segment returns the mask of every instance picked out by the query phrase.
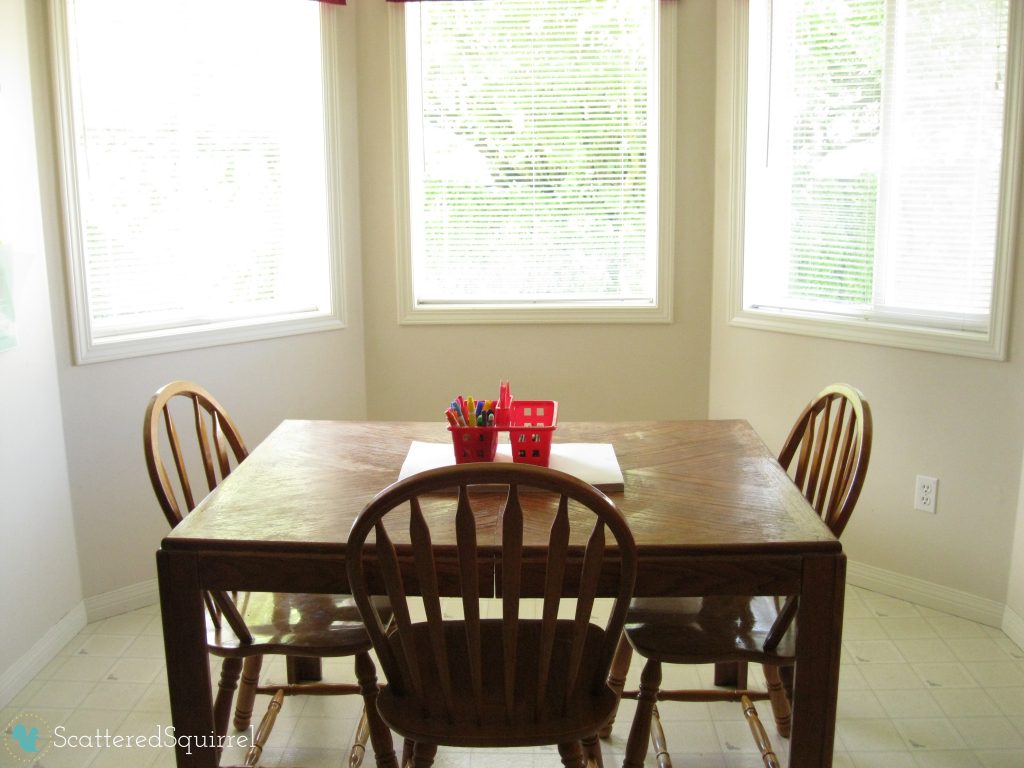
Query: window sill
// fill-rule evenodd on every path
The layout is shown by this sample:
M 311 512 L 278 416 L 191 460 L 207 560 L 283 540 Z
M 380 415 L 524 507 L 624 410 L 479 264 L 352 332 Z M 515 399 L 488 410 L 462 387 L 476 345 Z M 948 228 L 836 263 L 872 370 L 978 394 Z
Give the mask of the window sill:
M 986 333 L 922 327 L 857 319 L 816 316 L 793 316 L 771 311 L 745 309 L 734 312 L 729 324 L 737 327 L 864 343 L 883 346 L 1003 361 L 1006 357 L 1006 335 L 998 329 Z
M 223 323 L 192 328 L 178 328 L 160 331 L 149 331 L 107 338 L 86 341 L 83 334 L 78 334 L 81 343 L 76 350 L 76 364 L 87 364 L 180 351 L 340 329 L 346 326 L 337 314 L 284 319 L 270 318 L 259 321 L 249 319 L 232 323 Z
M 435 307 L 407 307 L 400 311 L 399 323 L 403 325 L 425 325 L 568 324 L 617 324 L 668 323 L 672 322 L 671 306 L 664 302 L 662 306 L 644 307 L 624 307 L 534 306 L 501 307 L 478 305 Z

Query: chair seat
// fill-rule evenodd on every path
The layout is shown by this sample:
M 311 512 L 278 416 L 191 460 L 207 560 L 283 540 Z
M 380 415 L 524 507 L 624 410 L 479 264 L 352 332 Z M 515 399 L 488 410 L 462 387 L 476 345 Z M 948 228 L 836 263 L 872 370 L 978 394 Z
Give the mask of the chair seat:
M 777 649 L 769 653 L 764 652 L 764 642 L 778 614 L 775 598 L 768 596 L 716 596 L 688 598 L 637 598 L 632 601 L 627 615 L 625 633 L 631 645 L 643 657 L 669 663 L 692 664 L 714 663 L 730 661 L 789 662 L 795 658 L 794 631 L 787 632 Z
M 485 620 L 480 623 L 482 653 L 482 703 L 477 710 L 468 662 L 465 621 L 446 621 L 444 626 L 455 715 L 448 721 L 436 665 L 423 663 L 435 657 L 429 640 L 429 627 L 426 623 L 412 625 L 426 697 L 423 701 L 410 692 L 400 693 L 390 684 L 381 691 L 377 703 L 382 718 L 395 731 L 409 739 L 442 746 L 481 747 L 536 746 L 575 741 L 595 734 L 614 712 L 618 697 L 606 686 L 595 692 L 580 691 L 572 695 L 568 709 L 548 694 L 542 709 L 538 711 L 537 659 L 540 653 L 541 621 L 519 621 L 518 660 L 513 716 L 506 716 L 502 654 L 502 621 Z M 565 692 L 571 639 L 572 621 L 559 622 L 546 690 Z M 599 666 L 604 630 L 592 624 L 587 629 L 579 680 L 593 680 L 593 670 Z M 397 650 L 400 640 L 397 633 L 387 639 Z
M 234 600 L 253 638 L 252 643 L 242 643 L 225 620 L 218 629 L 208 622 L 208 644 L 211 652 L 221 656 L 247 656 L 256 653 L 268 653 L 315 657 L 347 656 L 370 651 L 371 643 L 354 601 L 350 595 L 333 595 L 292 593 L 240 592 Z M 386 598 L 376 596 L 373 600 L 386 626 L 392 614 Z

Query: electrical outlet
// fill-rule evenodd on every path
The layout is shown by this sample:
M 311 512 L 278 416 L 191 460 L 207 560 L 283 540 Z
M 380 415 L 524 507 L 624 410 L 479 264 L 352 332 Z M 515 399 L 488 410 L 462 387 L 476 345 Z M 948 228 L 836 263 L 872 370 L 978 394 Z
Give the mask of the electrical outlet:
M 938 479 L 933 477 L 918 475 L 916 479 L 914 501 L 914 509 L 920 511 L 928 513 L 935 514 L 936 510 Z

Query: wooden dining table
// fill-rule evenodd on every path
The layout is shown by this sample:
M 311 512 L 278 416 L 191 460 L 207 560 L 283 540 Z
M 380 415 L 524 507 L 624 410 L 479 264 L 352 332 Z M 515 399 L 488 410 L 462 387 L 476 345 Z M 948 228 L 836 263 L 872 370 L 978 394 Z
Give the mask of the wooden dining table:
M 632 528 L 639 556 L 636 596 L 694 596 L 716 594 L 799 595 L 790 764 L 798 768 L 828 768 L 832 763 L 838 684 L 846 560 L 839 542 L 823 524 L 749 424 L 741 420 L 559 423 L 554 442 L 611 443 L 623 472 L 624 490 L 609 494 Z M 213 714 L 203 593 L 204 589 L 324 593 L 348 592 L 344 557 L 348 533 L 355 518 L 377 492 L 396 481 L 412 440 L 443 443 L 450 439 L 444 426 L 438 423 L 286 420 L 279 425 L 220 486 L 162 541 L 157 558 L 172 724 L 178 737 L 177 766 L 216 767 L 217 751 L 187 742 L 180 737 L 213 733 Z M 481 521 L 480 544 L 500 547 L 497 525 Z M 537 531 L 534 543 L 528 528 L 524 544 L 544 546 L 546 531 Z M 454 542 L 454 526 L 448 542 L 442 530 L 433 536 L 439 549 Z M 524 563 L 524 583 L 529 583 L 529 563 Z

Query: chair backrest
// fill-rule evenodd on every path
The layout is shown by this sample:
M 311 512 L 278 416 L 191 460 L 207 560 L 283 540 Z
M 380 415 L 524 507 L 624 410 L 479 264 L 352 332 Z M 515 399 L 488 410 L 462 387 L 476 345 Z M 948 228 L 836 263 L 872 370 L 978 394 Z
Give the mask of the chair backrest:
M 144 418 L 143 443 L 147 469 L 156 497 L 171 528 L 177 526 L 205 495 L 213 490 L 249 453 L 235 423 L 215 398 L 201 386 L 189 381 L 176 380 L 160 388 L 149 401 Z M 242 643 L 252 643 L 252 636 L 232 599 L 225 592 L 211 591 L 204 597 L 211 619 L 219 629 L 222 614 Z M 202 486 L 193 484 L 193 477 L 200 474 L 199 482 L 205 481 L 206 493 L 196 493 Z M 185 418 L 188 426 L 178 430 L 175 415 Z M 172 481 L 164 456 L 169 456 L 176 483 Z
M 495 714 L 482 712 L 485 680 L 501 680 L 504 715 L 509 720 L 539 719 L 554 706 L 564 708 L 574 695 L 589 696 L 601 691 L 624 623 L 636 575 L 636 548 L 628 525 L 608 496 L 570 475 L 541 467 L 513 464 L 472 463 L 430 470 L 398 482 L 379 493 L 357 518 L 350 533 L 346 558 L 350 589 L 360 610 L 388 682 L 399 695 L 412 696 L 456 722 L 468 717 L 479 722 Z M 588 664 L 581 663 L 586 642 L 594 637 L 590 624 L 600 578 L 606 594 L 611 584 L 601 566 L 607 558 L 616 572 L 615 598 L 598 651 L 588 645 Z M 385 626 L 371 606 L 369 580 L 382 581 L 394 613 L 398 642 L 387 642 Z M 543 595 L 539 620 L 520 617 L 524 575 L 532 581 L 532 591 Z M 423 647 L 423 633 L 414 633 L 409 604 L 409 594 L 421 594 L 429 647 Z M 500 594 L 501 619 L 481 619 L 481 599 L 491 596 L 491 572 L 497 573 L 493 588 Z M 461 596 L 462 628 L 444 619 L 440 594 Z M 453 667 L 463 669 L 474 701 L 453 701 Z M 526 702 L 516 692 L 517 678 L 528 680 L 536 674 L 536 701 Z M 478 531 L 499 533 L 501 546 L 484 552 L 478 544 Z M 558 619 L 560 605 L 568 595 L 576 599 L 574 619 Z M 543 562 L 543 582 L 533 579 L 534 569 L 524 574 L 524 559 Z M 432 545 L 431 527 L 447 529 L 448 546 Z M 606 552 L 606 532 L 610 533 L 618 551 Z M 424 680 L 439 681 L 438 689 L 424 690 Z M 540 536 L 547 527 L 546 545 L 539 546 Z M 470 485 L 491 486 L 469 492 Z M 375 571 L 368 575 L 364 562 Z
M 248 454 L 244 441 L 230 416 L 211 394 L 197 384 L 187 381 L 173 381 L 158 390 L 151 399 L 146 410 L 143 431 L 144 452 L 151 483 L 165 516 L 173 529 L 194 508 L 197 502 L 214 489 Z M 181 402 L 188 409 L 176 415 L 187 416 L 190 423 L 188 429 L 178 430 L 173 406 Z M 206 493 L 195 493 L 202 486 L 193 486 L 193 475 L 201 469 L 200 481 L 205 480 Z M 166 449 L 178 483 L 172 483 L 164 457 Z
M 861 492 L 869 462 L 872 438 L 872 421 L 870 407 L 859 391 L 845 384 L 836 384 L 825 388 L 804 408 L 793 427 L 779 456 L 779 463 L 790 472 L 794 481 L 814 508 L 837 537 L 841 535 L 852 513 Z
M 837 538 L 842 534 L 857 503 L 865 478 L 870 456 L 872 437 L 872 418 L 869 404 L 859 391 L 845 384 L 833 384 L 824 389 L 801 411 L 780 453 L 779 462 L 786 469 L 805 497 Z M 778 647 L 796 615 L 798 602 L 795 596 L 788 596 L 764 642 L 765 650 L 772 650 Z

